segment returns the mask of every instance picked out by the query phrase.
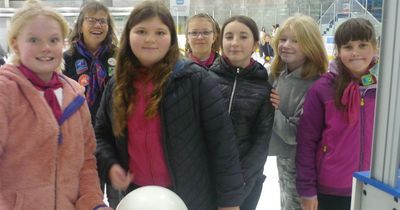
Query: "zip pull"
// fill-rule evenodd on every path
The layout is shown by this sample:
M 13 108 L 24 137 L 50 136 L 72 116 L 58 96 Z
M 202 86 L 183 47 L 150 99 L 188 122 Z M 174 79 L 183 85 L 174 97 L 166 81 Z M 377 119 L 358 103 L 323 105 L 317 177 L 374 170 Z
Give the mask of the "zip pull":
M 364 98 L 362 96 L 360 103 L 361 106 L 363 107 L 365 104 Z
M 325 154 L 327 151 L 327 146 L 325 144 L 322 149 Z

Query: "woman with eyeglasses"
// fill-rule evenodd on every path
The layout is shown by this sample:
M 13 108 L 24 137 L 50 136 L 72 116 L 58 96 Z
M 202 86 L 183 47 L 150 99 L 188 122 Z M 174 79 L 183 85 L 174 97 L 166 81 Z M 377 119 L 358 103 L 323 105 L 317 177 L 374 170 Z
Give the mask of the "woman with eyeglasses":
M 74 27 L 69 37 L 70 48 L 64 53 L 65 67 L 64 74 L 69 77 L 79 82 L 85 89 L 85 96 L 89 106 L 93 127 L 95 124 L 95 118 L 105 86 L 113 74 L 116 63 L 115 54 L 117 49 L 118 41 L 115 31 L 114 23 L 111 15 L 107 7 L 98 1 L 90 1 L 83 5 Z M 107 195 L 110 206 L 115 208 L 120 199 L 120 193 L 112 188 L 111 186 L 107 186 Z M 104 185 L 102 182 L 102 189 Z
M 205 13 L 200 13 L 190 17 L 186 23 L 186 39 L 185 52 L 187 57 L 206 68 L 210 67 L 219 55 L 218 53 L 220 45 L 219 42 L 219 37 L 220 29 L 218 24 L 212 17 Z

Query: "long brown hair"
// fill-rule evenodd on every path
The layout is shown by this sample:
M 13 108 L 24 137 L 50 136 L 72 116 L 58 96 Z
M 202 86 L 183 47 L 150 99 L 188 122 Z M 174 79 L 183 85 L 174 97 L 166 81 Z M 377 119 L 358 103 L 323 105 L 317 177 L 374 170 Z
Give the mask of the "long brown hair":
M 334 36 L 336 51 L 340 52 L 341 47 L 346 44 L 350 41 L 355 41 L 360 40 L 370 42 L 375 49 L 377 48 L 377 42 L 375 33 L 374 28 L 370 21 L 366 19 L 360 18 L 353 18 L 346 21 L 339 26 L 336 31 Z M 339 108 L 343 110 L 344 106 L 341 102 L 341 100 L 344 90 L 353 79 L 349 69 L 342 63 L 341 59 L 337 56 L 335 59 L 336 64 L 338 73 L 334 84 L 335 90 L 335 105 Z
M 171 37 L 171 44 L 169 49 L 164 58 L 162 59 L 149 70 L 149 76 L 154 84 L 154 89 L 151 95 L 150 105 L 147 108 L 145 112 L 146 117 L 152 117 L 156 115 L 162 98 L 164 93 L 165 86 L 174 65 L 177 61 L 179 57 L 179 51 L 177 35 L 175 29 L 175 24 L 169 10 L 162 3 L 154 1 L 144 1 L 135 7 L 129 16 L 121 36 L 120 43 L 120 49 L 117 58 L 117 63 L 115 71 L 116 86 L 113 92 L 113 111 L 115 123 L 114 130 L 114 134 L 118 136 L 123 136 L 127 123 L 127 119 L 131 112 L 134 111 L 134 102 L 136 91 L 133 86 L 133 82 L 138 74 L 138 70 L 142 65 L 131 49 L 130 44 L 129 35 L 132 28 L 136 25 L 144 21 L 157 16 L 168 27 Z
M 276 53 L 276 55 L 271 65 L 271 73 L 274 78 L 278 78 L 281 72 L 284 68 L 286 64 L 282 60 L 279 55 L 278 47 L 280 38 L 284 30 L 289 30 L 295 35 L 298 42 L 302 50 L 306 57 L 306 60 L 303 66 L 301 74 L 302 78 L 307 79 L 312 79 L 326 72 L 327 71 L 328 63 L 327 55 L 319 29 L 319 28 L 315 20 L 308 16 L 300 14 L 297 14 L 293 16 L 288 18 L 278 30 L 276 34 L 273 39 L 273 48 Z

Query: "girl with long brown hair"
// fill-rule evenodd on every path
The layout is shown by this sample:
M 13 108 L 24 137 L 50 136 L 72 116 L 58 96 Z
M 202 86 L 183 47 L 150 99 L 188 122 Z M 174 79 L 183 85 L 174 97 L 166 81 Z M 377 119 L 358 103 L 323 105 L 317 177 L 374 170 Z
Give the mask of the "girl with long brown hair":
M 101 178 L 116 188 L 127 193 L 141 186 L 154 185 L 166 187 L 177 193 L 191 210 L 218 209 L 238 209 L 244 183 L 241 171 L 232 125 L 228 115 L 224 108 L 221 94 L 215 82 L 203 68 L 193 62 L 180 59 L 175 25 L 168 9 L 158 2 L 145 1 L 136 6 L 129 16 L 120 41 L 120 50 L 117 57 L 116 73 L 107 86 L 97 116 L 95 128 L 98 146 L 97 150 L 98 166 Z

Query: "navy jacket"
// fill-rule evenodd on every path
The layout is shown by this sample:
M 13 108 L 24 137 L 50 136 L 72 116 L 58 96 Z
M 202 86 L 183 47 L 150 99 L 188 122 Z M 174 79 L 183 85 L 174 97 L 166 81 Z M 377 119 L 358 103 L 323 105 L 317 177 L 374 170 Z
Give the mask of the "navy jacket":
M 218 207 L 240 206 L 240 197 L 242 196 L 244 183 L 240 167 L 239 158 L 232 126 L 228 115 L 223 106 L 223 100 L 221 94 L 214 81 L 203 68 L 192 62 L 187 61 L 181 68 L 175 68 L 168 81 L 160 108 L 160 113 L 163 130 L 163 137 L 166 158 L 173 181 L 173 191 L 181 197 L 190 210 L 214 210 Z M 108 182 L 108 172 L 112 164 L 117 163 L 127 170 L 129 158 L 127 148 L 127 138 L 115 138 L 112 131 L 112 92 L 115 86 L 115 80 L 111 79 L 106 88 L 97 114 L 95 131 L 98 145 L 96 156 L 98 160 L 98 169 L 102 180 Z

